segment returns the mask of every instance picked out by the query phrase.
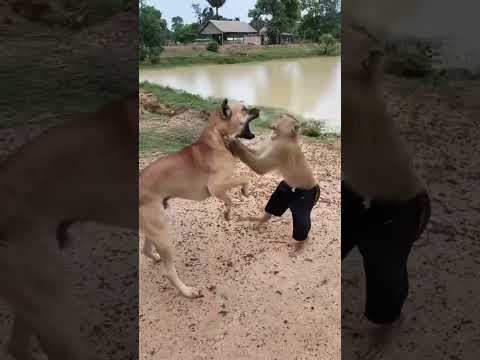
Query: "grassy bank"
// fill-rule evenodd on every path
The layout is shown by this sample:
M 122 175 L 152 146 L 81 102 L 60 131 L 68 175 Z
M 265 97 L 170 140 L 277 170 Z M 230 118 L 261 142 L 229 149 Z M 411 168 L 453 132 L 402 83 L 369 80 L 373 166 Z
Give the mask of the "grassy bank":
M 169 119 L 167 116 L 156 114 L 147 114 L 145 119 L 148 120 L 148 126 L 140 126 L 140 155 L 147 155 L 155 152 L 168 153 L 176 151 L 193 142 L 198 133 L 199 129 L 194 126 L 176 126 L 170 127 L 166 125 Z M 209 98 L 205 99 L 199 96 L 146 82 L 142 82 L 139 86 L 142 90 L 152 93 L 160 100 L 162 104 L 175 108 L 189 109 L 197 111 L 212 111 L 220 105 L 222 99 Z M 301 124 L 302 134 L 314 141 L 335 141 L 339 136 L 339 134 L 325 131 L 323 123 L 312 119 L 308 119 L 295 115 Z M 283 109 L 266 107 L 258 107 L 261 111 L 261 116 L 253 122 L 251 128 L 254 133 L 259 134 L 269 131 L 269 127 L 274 119 L 287 112 Z
M 172 47 L 166 48 L 158 60 L 156 64 L 149 63 L 143 63 L 139 66 L 147 68 L 158 67 L 164 68 L 171 67 L 210 64 L 229 64 L 253 62 L 297 58 L 303 58 L 321 56 L 340 56 L 340 44 L 337 44 L 326 52 L 322 45 L 314 44 L 300 46 L 286 46 L 243 48 L 245 47 L 221 49 L 219 52 L 211 52 L 206 50 L 202 47 Z

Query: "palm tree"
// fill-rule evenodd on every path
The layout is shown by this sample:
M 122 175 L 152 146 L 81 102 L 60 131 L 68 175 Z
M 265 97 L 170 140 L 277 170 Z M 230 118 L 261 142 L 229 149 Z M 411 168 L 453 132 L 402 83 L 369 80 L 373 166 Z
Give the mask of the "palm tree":
M 221 7 L 225 4 L 226 0 L 207 0 L 207 1 L 210 5 L 216 9 L 216 16 L 217 20 L 219 16 L 218 13 L 218 9 Z

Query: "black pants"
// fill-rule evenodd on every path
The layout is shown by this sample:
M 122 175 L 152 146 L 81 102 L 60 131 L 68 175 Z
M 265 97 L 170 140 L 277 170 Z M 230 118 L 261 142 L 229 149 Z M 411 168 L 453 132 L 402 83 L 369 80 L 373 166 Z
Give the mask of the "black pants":
M 404 203 L 378 202 L 372 202 L 367 210 L 363 203 L 363 199 L 350 190 L 346 185 L 342 182 L 342 224 L 341 255 L 343 260 L 353 248 L 357 246 L 363 258 L 366 281 L 366 299 L 365 314 L 368 319 L 375 323 L 389 323 L 395 321 L 399 316 L 408 294 L 409 286 L 407 268 L 408 257 L 413 244 L 419 237 L 430 219 L 430 202 L 427 194 L 422 194 Z
M 311 226 L 311 220 L 310 215 L 314 206 L 318 201 L 320 193 L 320 187 L 317 185 L 311 189 L 295 189 L 295 191 L 284 181 L 282 181 L 272 195 L 269 200 L 266 206 L 265 211 L 270 214 L 276 216 L 282 216 L 288 208 L 291 210 L 293 221 L 293 234 L 292 236 L 295 240 L 300 241 L 307 239 Z

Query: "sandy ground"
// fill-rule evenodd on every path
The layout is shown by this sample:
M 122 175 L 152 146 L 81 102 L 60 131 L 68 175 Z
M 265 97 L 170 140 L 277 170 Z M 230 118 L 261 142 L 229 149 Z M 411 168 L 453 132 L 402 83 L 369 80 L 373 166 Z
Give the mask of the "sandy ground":
M 308 244 L 301 252 L 295 252 L 290 243 L 292 227 L 290 212 L 272 221 L 260 232 L 253 229 L 251 224 L 237 220 L 238 215 L 260 214 L 269 196 L 281 179 L 275 173 L 260 177 L 239 162 L 236 170 L 238 174 L 247 174 L 251 179 L 251 197 L 243 198 L 238 190 L 232 192 L 234 203 L 232 221 L 223 221 L 221 202 L 213 198 L 200 203 L 182 200 L 172 200 L 168 213 L 171 219 L 173 240 L 177 251 L 177 269 L 181 277 L 187 284 L 199 287 L 206 296 L 193 300 L 182 298 L 160 273 L 159 266 L 142 256 L 140 260 L 140 358 L 160 360 L 240 359 L 340 359 L 340 186 L 340 144 L 322 144 L 309 142 L 304 145 L 304 151 L 320 183 L 322 199 L 312 211 L 313 226 Z M 141 168 L 149 163 L 155 156 L 141 159 Z
M 386 83 L 386 91 L 389 110 L 395 117 L 402 133 L 413 152 L 417 168 L 428 185 L 432 202 L 432 218 L 426 232 L 414 247 L 409 261 L 410 283 L 410 295 L 405 305 L 403 323 L 393 331 L 390 341 L 381 346 L 374 345 L 371 338 L 365 330 L 369 328 L 362 318 L 364 306 L 364 280 L 360 255 L 356 250 L 342 263 L 342 359 L 455 359 L 469 360 L 477 359 L 480 345 L 480 332 L 478 326 L 478 302 L 480 291 L 478 284 L 480 221 L 480 200 L 478 189 L 479 168 L 478 164 L 480 130 L 478 126 L 480 82 L 453 82 L 451 86 L 433 88 L 421 81 L 412 81 L 389 77 Z

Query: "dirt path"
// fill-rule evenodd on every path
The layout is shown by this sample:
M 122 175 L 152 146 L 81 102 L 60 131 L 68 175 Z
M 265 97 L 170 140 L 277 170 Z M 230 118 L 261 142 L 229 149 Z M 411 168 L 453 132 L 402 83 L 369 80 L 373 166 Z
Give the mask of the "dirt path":
M 174 240 L 177 251 L 177 270 L 186 283 L 201 288 L 205 296 L 199 299 L 190 300 L 180 297 L 161 274 L 158 266 L 141 255 L 140 262 L 140 359 L 171 360 L 230 359 L 300 359 L 340 359 L 340 192 L 340 144 L 322 144 L 310 142 L 304 145 L 304 151 L 320 183 L 323 201 L 319 202 L 312 213 L 313 226 L 308 244 L 301 253 L 295 253 L 290 243 L 292 225 L 289 211 L 281 219 L 275 219 L 260 232 L 253 230 L 251 224 L 238 221 L 236 215 L 259 214 L 280 179 L 277 175 L 257 176 L 239 162 L 236 172 L 245 173 L 251 178 L 251 197 L 243 198 L 237 190 L 233 192 L 233 220 L 228 222 L 223 221 L 221 203 L 214 198 L 201 203 L 173 199 L 169 212 L 175 233 Z M 141 160 L 142 168 L 155 157 L 149 157 Z

